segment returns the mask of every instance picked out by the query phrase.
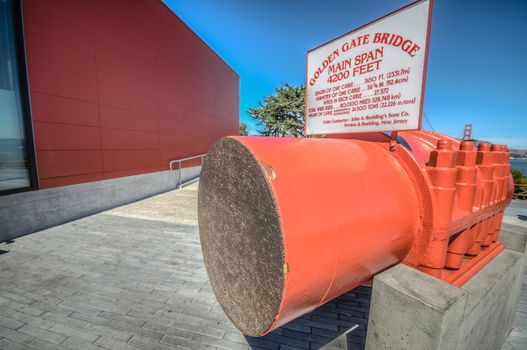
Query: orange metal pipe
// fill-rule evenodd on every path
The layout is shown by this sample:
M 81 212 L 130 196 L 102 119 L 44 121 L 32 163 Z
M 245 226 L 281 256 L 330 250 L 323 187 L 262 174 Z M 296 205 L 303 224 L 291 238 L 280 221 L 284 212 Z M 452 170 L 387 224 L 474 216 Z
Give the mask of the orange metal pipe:
M 202 249 L 212 286 L 227 315 L 245 335 L 263 335 L 301 315 L 369 280 L 376 274 L 402 261 L 434 276 L 461 285 L 504 248 L 497 241 L 503 210 L 512 193 L 509 176 L 507 172 L 508 154 L 505 146 L 480 145 L 476 153 L 471 142 L 461 142 L 439 134 L 424 132 L 401 132 L 405 146 L 400 145 L 390 150 L 390 137 L 383 134 L 373 134 L 309 139 L 253 137 L 232 137 L 221 140 L 210 151 L 202 171 L 198 208 Z M 253 285 L 259 283 L 271 290 L 260 290 Z M 282 252 L 278 255 L 270 249 L 271 245 Z M 243 304 L 247 299 L 254 300 L 254 306 L 250 303 Z M 275 267 L 281 264 L 279 272 Z
M 319 306 L 370 279 L 377 273 L 401 261 L 411 248 L 419 219 L 418 203 L 414 186 L 402 166 L 388 149 L 389 143 L 378 143 L 359 140 L 271 138 L 257 137 L 234 137 L 222 142 L 233 142 L 249 151 L 265 173 L 278 210 L 285 255 L 286 273 L 280 306 L 274 321 L 255 330 L 243 330 L 246 334 L 261 335 Z M 207 161 L 201 182 L 207 181 Z M 214 147 L 208 157 L 215 157 Z
M 239 139 L 262 163 L 271 166 L 277 175 L 270 182 L 280 212 L 286 256 L 285 260 L 289 267 L 282 302 L 277 321 L 269 328 L 275 328 L 331 300 L 354 287 L 372 278 L 374 274 L 400 262 L 410 249 L 418 220 L 417 198 L 412 183 L 401 166 L 387 150 L 388 144 L 351 140 L 320 139 L 316 140 L 302 139 L 298 140 L 254 138 Z M 290 153 L 290 157 L 283 157 L 284 152 Z

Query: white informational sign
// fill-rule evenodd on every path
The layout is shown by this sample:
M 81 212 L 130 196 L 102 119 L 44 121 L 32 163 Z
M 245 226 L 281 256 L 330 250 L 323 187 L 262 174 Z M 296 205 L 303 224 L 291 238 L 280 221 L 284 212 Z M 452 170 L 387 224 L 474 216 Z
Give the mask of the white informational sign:
M 421 124 L 432 5 L 432 0 L 422 0 L 413 3 L 308 52 L 307 61 L 305 128 L 305 135 L 408 130 L 421 129 Z

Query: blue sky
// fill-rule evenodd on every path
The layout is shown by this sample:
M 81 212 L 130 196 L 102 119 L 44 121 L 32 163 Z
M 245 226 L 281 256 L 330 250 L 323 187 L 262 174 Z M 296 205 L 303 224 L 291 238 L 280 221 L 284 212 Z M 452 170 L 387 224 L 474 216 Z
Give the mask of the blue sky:
M 436 0 L 433 15 L 425 103 L 425 113 L 436 131 L 460 138 L 465 123 L 473 123 L 473 137 L 497 143 L 507 143 L 509 147 L 527 149 L 527 1 Z M 305 59 L 308 50 L 402 6 L 410 2 L 398 0 L 328 0 L 324 1 L 300 0 L 165 0 L 168 6 L 184 21 L 240 75 L 240 119 L 254 129 L 254 122 L 246 113 L 248 108 L 253 107 L 282 82 L 298 85 L 305 83 Z M 424 129 L 430 129 L 430 124 L 423 120 Z

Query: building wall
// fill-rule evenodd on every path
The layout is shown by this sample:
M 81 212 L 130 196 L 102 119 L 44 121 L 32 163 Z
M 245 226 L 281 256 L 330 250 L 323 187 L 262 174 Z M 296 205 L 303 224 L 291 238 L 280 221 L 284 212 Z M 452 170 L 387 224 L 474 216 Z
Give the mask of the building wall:
M 170 160 L 205 153 L 212 144 L 221 137 L 238 133 L 239 76 L 159 0 L 23 0 L 23 10 L 30 91 L 40 187 L 46 188 L 157 171 L 166 170 Z

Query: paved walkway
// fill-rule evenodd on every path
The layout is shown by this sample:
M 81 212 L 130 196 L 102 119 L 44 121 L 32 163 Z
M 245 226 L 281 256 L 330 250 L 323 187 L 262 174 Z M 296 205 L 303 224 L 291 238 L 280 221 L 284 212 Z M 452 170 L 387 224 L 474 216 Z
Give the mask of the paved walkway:
M 308 349 L 319 348 L 355 325 L 360 327 L 347 337 L 351 348 L 362 349 L 364 344 L 370 299 L 370 288 L 360 287 L 262 338 L 245 338 L 227 319 L 217 302 L 210 287 L 202 259 L 197 228 L 196 203 L 197 183 L 182 190 L 171 192 L 19 238 L 15 242 L 0 244 L 0 349 L 162 349 Z
M 527 350 L 527 269 L 525 270 L 523 280 L 522 291 L 520 297 L 518 308 L 516 314 L 516 318 L 511 333 L 502 348 L 502 350 Z
M 506 213 L 503 220 L 504 223 L 510 224 L 518 226 L 527 227 L 527 200 L 513 200 L 507 208 Z
M 527 349 L 527 267 L 524 274 L 522 289 L 513 329 L 509 337 L 503 346 L 501 350 L 523 350 Z M 525 227 L 527 227 L 527 200 L 513 200 L 507 209 L 503 221 L 505 223 Z
M 222 311 L 211 290 L 201 256 L 197 226 L 196 207 L 197 183 L 182 190 L 167 193 L 20 238 L 13 242 L 0 244 L 0 349 L 162 349 L 318 349 L 356 325 L 360 326 L 348 335 L 348 347 L 361 350 L 364 346 L 370 299 L 370 288 L 360 287 L 275 331 L 263 338 L 246 338 L 231 324 Z M 503 350 L 527 349 L 527 274 L 514 328 Z M 505 222 L 527 226 L 527 201 L 512 203 Z

